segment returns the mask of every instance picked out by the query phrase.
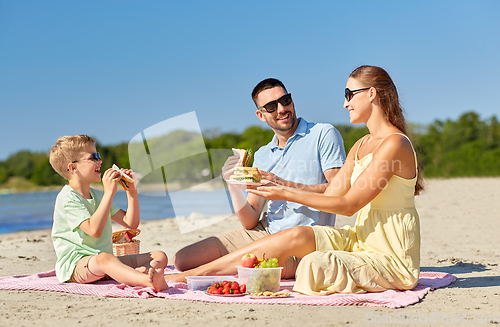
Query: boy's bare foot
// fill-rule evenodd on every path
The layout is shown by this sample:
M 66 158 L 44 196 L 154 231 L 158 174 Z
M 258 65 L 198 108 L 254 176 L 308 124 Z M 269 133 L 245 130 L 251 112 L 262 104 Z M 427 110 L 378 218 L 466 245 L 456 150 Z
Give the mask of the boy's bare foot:
M 156 268 L 150 268 L 149 271 L 149 277 L 152 286 L 157 292 L 168 289 L 169 287 L 164 278 L 164 270 L 163 268 L 159 268 L 155 269 Z
M 151 267 L 148 272 L 150 284 L 151 282 L 152 286 L 157 292 L 168 289 L 169 287 L 164 278 L 164 268 L 160 266 L 160 262 L 154 260 L 150 262 Z

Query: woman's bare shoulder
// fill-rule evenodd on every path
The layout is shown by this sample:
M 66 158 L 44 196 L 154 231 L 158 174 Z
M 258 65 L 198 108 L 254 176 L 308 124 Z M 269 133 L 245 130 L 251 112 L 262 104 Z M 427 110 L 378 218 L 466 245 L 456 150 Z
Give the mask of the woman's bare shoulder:
M 382 141 L 374 152 L 374 156 L 381 155 L 385 157 L 400 158 L 413 157 L 414 150 L 411 142 L 408 137 L 402 134 L 390 134 Z

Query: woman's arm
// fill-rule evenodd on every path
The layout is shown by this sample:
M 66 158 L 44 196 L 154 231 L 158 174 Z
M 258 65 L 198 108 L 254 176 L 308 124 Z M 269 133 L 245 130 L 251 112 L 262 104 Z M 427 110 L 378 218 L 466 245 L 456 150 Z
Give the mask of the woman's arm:
M 340 168 L 331 168 L 324 171 L 325 178 L 327 179 L 327 183 L 325 183 L 310 185 L 292 182 L 287 180 L 285 180 L 270 172 L 260 171 L 262 178 L 263 182 L 267 181 L 279 185 L 290 188 L 308 192 L 324 193 L 332 179 L 333 179 L 340 170 Z
M 412 168 L 414 176 L 415 168 L 412 148 L 408 140 L 402 136 L 391 136 L 382 143 L 373 154 L 372 161 L 361 174 L 350 188 L 342 186 L 336 189 L 335 185 L 331 185 L 324 194 L 310 193 L 301 192 L 297 193 L 291 189 L 285 189 L 277 186 L 267 187 L 266 186 L 260 187 L 256 190 L 248 190 L 249 193 L 261 196 L 268 200 L 284 200 L 296 202 L 315 208 L 322 211 L 351 216 L 375 198 L 387 184 L 390 179 L 394 174 L 403 175 L 408 174 Z M 337 175 L 342 174 L 345 176 L 339 176 L 339 181 L 345 183 L 352 173 L 351 167 L 343 167 Z M 345 164 L 353 165 L 354 155 L 352 149 Z M 343 195 L 340 193 L 346 190 L 348 191 Z M 330 184 L 336 180 L 334 179 Z

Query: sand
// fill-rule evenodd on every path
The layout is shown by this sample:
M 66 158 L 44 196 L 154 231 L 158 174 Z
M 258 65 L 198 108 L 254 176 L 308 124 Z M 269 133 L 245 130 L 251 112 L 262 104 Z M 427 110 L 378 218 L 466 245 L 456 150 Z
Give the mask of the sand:
M 0 326 L 118 326 L 150 326 L 154 325 L 171 326 L 251 326 L 263 325 L 284 326 L 361 326 L 381 324 L 392 325 L 408 324 L 426 326 L 485 323 L 500 323 L 500 246 L 498 221 L 500 209 L 500 178 L 471 178 L 467 179 L 428 180 L 426 192 L 417 198 L 417 206 L 421 219 L 421 233 L 422 237 L 421 260 L 422 271 L 433 271 L 446 272 L 454 275 L 459 279 L 449 287 L 433 291 L 417 304 L 402 309 L 374 308 L 356 306 L 338 307 L 316 306 L 240 304 L 219 304 L 159 299 L 137 299 L 107 298 L 35 291 L 10 291 L 0 290 Z M 0 234 L 0 276 L 36 273 L 53 269 L 55 258 L 49 230 Z M 181 247 L 222 231 L 239 227 L 238 220 L 234 216 L 198 231 L 180 235 L 175 219 L 167 219 L 141 222 L 141 251 L 147 251 L 158 249 L 164 250 L 170 258 Z M 337 226 L 354 223 L 354 217 L 338 217 Z

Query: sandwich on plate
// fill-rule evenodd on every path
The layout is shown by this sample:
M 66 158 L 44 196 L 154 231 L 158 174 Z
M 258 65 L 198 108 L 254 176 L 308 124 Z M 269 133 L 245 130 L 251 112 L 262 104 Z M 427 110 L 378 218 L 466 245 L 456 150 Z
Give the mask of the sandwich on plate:
M 232 175 L 230 176 L 230 180 L 234 181 L 259 183 L 262 177 L 257 167 L 246 167 L 250 161 L 252 154 L 251 150 L 236 149 L 232 148 L 233 152 L 240 157 L 239 166 L 235 167 Z

